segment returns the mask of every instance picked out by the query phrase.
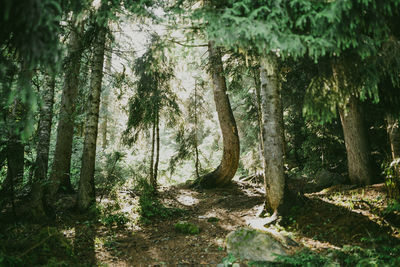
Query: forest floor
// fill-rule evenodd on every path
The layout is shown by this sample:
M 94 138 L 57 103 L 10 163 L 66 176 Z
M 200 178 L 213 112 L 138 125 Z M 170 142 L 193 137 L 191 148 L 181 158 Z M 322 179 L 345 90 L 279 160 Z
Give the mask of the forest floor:
M 236 182 L 224 188 L 207 190 L 196 190 L 179 187 L 160 188 L 158 197 L 162 201 L 157 214 L 147 214 L 151 219 L 140 219 L 140 202 L 141 195 L 129 190 L 119 191 L 115 199 L 102 199 L 97 218 L 92 219 L 69 212 L 59 213 L 53 223 L 35 223 L 24 221 L 11 223 L 2 212 L 0 232 L 0 264 L 21 266 L 46 264 L 50 266 L 213 266 L 228 261 L 225 245 L 225 239 L 228 233 L 241 227 L 264 228 L 257 216 L 263 207 L 263 196 L 262 185 Z M 295 241 L 298 245 L 295 250 L 307 248 L 320 254 L 349 247 L 356 247 L 373 249 L 379 246 L 394 246 L 400 244 L 400 214 L 392 209 L 386 197 L 384 184 L 378 184 L 367 187 L 357 188 L 345 185 L 328 188 L 316 193 L 306 194 L 302 205 L 293 206 L 284 226 L 278 224 L 267 226 L 269 231 L 279 232 Z M 187 234 L 176 232 L 174 225 L 180 221 L 187 221 L 200 227 L 199 234 Z M 73 197 L 64 197 L 63 203 L 73 203 Z M 237 261 L 244 267 L 249 263 Z

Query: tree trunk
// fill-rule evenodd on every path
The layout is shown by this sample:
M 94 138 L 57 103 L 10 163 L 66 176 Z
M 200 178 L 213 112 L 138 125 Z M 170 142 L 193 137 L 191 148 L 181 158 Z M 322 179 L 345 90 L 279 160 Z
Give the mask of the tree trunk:
M 57 133 L 56 145 L 52 169 L 50 177 L 50 183 L 47 189 L 47 194 L 51 199 L 60 190 L 66 192 L 72 192 L 73 190 L 70 179 L 70 170 L 75 116 L 76 100 L 78 89 L 80 66 L 81 66 L 80 62 L 82 54 L 82 45 L 80 41 L 81 37 L 76 27 L 71 31 L 68 50 L 69 52 L 67 64 L 65 70 L 65 75 L 61 103 Z
M 254 79 L 256 91 L 256 95 L 257 113 L 257 118 L 259 130 L 259 135 L 258 133 L 259 141 L 259 153 L 260 161 L 263 162 L 263 168 L 265 168 L 264 163 L 265 163 L 263 155 L 264 147 L 263 133 L 262 132 L 263 127 L 262 114 L 261 93 L 260 72 L 255 70 L 254 71 Z
M 196 81 L 195 88 L 195 94 L 194 113 L 194 118 L 195 122 L 194 133 L 194 137 L 195 155 L 195 165 L 196 179 L 199 179 L 199 157 L 198 142 L 198 138 L 197 134 L 198 132 L 198 128 L 197 107 L 197 83 Z
M 400 135 L 399 120 L 389 113 L 386 114 L 387 132 L 390 142 L 392 161 L 399 160 L 400 156 Z M 400 200 L 400 168 L 399 164 L 393 164 L 393 177 L 386 177 L 386 184 L 388 191 L 388 196 L 393 199 Z
M 154 189 L 157 189 L 158 183 L 157 178 L 158 180 L 158 170 L 160 151 L 160 146 L 159 123 L 159 111 L 157 107 L 156 122 L 156 156 L 154 168 L 154 176 L 153 183 L 152 185 Z
M 152 131 L 152 145 L 151 150 L 150 167 L 150 177 L 149 181 L 150 185 L 153 185 L 154 183 L 154 165 L 155 147 L 156 125 L 155 116 L 153 120 Z
M 212 172 L 200 178 L 199 183 L 201 187 L 210 188 L 218 186 L 222 186 L 230 182 L 234 176 L 237 170 L 239 161 L 240 151 L 239 138 L 236 124 L 227 94 L 227 90 L 225 78 L 223 75 L 223 65 L 220 50 L 216 48 L 213 42 L 209 42 L 208 48 L 210 67 L 210 72 L 212 77 L 215 103 L 223 139 L 223 153 L 220 165 Z
M 400 157 L 400 133 L 399 120 L 395 118 L 396 117 L 389 113 L 386 114 L 387 131 L 390 142 L 391 152 L 392 158 L 393 160 Z
M 25 122 L 27 121 L 28 117 L 26 105 L 31 103 L 22 103 L 22 95 L 17 95 L 16 99 L 12 102 L 11 110 L 6 119 L 8 134 L 8 139 L 5 150 L 7 161 L 7 174 L 6 178 L 3 182 L 1 192 L 0 190 L 0 195 L 7 196 L 11 199 L 12 207 L 15 216 L 15 190 L 23 183 L 24 169 L 24 144 L 21 137 L 25 127 Z M 18 80 L 18 84 L 19 90 L 29 92 L 31 85 L 33 70 L 24 62 L 22 62 Z
M 262 127 L 264 150 L 264 174 L 266 194 L 266 203 L 265 207 L 267 212 L 277 212 L 279 207 L 283 204 L 285 183 L 284 172 L 284 151 L 283 128 L 283 117 L 281 105 L 280 87 L 278 82 L 277 63 L 276 56 L 270 55 L 261 59 L 260 69 L 262 112 Z
M 108 120 L 108 108 L 111 83 L 108 83 L 108 86 L 105 87 L 102 94 L 102 99 L 101 103 L 102 107 L 101 109 L 102 117 L 102 122 L 100 126 L 101 136 L 102 149 L 104 150 L 106 149 L 108 144 L 107 140 Z M 112 55 L 111 46 L 109 46 L 110 51 L 106 53 L 106 62 L 105 71 L 107 75 L 111 75 L 112 57 Z
M 43 193 L 44 183 L 47 179 L 48 165 L 49 152 L 53 111 L 54 100 L 55 80 L 55 75 L 46 76 L 46 84 L 43 93 L 43 101 L 40 112 L 38 131 L 37 157 L 35 163 L 31 194 L 31 203 L 32 205 L 31 210 L 33 217 L 40 218 L 45 215 L 43 205 Z
M 341 108 L 339 112 L 343 129 L 345 144 L 347 153 L 348 169 L 350 182 L 354 184 L 370 185 L 372 181 L 372 174 L 370 152 L 367 137 L 367 131 L 365 127 L 362 109 L 360 101 L 355 96 L 351 96 L 345 110 Z
M 82 161 L 80 177 L 77 200 L 77 205 L 80 210 L 87 210 L 91 204 L 95 203 L 95 189 L 94 178 L 96 155 L 96 145 L 98 130 L 99 111 L 103 73 L 103 68 L 106 34 L 106 28 L 101 28 L 97 36 L 94 46 L 91 77 L 90 84 L 90 92 L 87 116 L 86 118 L 85 135 L 84 145 L 82 157 Z

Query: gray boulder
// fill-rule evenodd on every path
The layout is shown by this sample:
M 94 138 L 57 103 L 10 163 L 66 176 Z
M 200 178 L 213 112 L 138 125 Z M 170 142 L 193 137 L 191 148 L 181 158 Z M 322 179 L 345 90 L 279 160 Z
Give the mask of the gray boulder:
M 287 254 L 282 244 L 278 241 L 269 233 L 247 228 L 239 228 L 241 229 L 232 232 L 228 234 L 227 239 L 227 252 L 234 255 L 237 258 L 255 261 L 274 262 L 277 255 L 282 256 L 286 256 Z

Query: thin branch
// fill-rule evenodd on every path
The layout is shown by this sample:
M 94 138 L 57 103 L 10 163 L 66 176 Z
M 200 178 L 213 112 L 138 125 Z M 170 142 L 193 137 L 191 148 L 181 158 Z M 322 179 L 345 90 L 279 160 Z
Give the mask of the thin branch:
M 187 47 L 206 47 L 209 45 L 207 44 L 203 44 L 193 45 L 185 44 L 181 42 L 174 40 L 169 40 L 170 42 L 175 43 L 182 46 Z

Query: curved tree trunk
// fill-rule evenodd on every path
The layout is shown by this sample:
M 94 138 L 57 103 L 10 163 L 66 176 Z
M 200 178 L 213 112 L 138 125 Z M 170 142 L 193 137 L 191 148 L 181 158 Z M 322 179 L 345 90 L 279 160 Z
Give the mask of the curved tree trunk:
M 33 217 L 41 219 L 40 218 L 45 215 L 43 205 L 43 191 L 44 183 L 47 179 L 48 163 L 49 154 L 50 138 L 53 114 L 54 95 L 55 85 L 55 75 L 46 76 L 46 84 L 43 93 L 43 101 L 40 112 L 38 131 L 37 157 L 36 159 L 31 194 L 31 203 L 32 205 L 31 210 Z
M 102 28 L 99 32 L 95 44 L 92 64 L 92 70 L 91 74 L 89 103 L 86 120 L 85 136 L 80 177 L 77 200 L 77 205 L 80 210 L 87 210 L 95 201 L 95 189 L 94 178 L 96 154 L 96 144 L 98 132 L 99 111 L 103 72 L 104 55 L 106 36 L 106 29 Z
M 60 190 L 67 192 L 71 192 L 73 191 L 70 179 L 70 170 L 75 117 L 76 99 L 78 88 L 80 68 L 81 64 L 80 63 L 82 52 L 79 30 L 75 28 L 71 31 L 68 52 L 69 50 L 68 61 L 65 70 L 65 75 L 59 118 L 59 122 L 57 128 L 57 134 L 56 145 L 52 169 L 50 177 L 50 183 L 47 189 L 47 194 L 51 199 Z
M 340 116 L 343 129 L 345 144 L 347 153 L 348 169 L 350 182 L 353 184 L 358 184 L 367 185 L 372 183 L 372 175 L 370 151 L 367 138 L 367 131 L 365 126 L 361 104 L 358 98 L 351 96 L 347 105 L 346 110 L 339 109 Z
M 284 150 L 282 109 L 281 104 L 280 87 L 278 81 L 276 56 L 271 55 L 261 59 L 260 69 L 262 117 L 262 129 L 264 149 L 264 174 L 266 194 L 266 203 L 265 207 L 268 212 L 277 212 L 278 208 L 283 204 L 285 183 L 284 172 Z
M 213 83 L 214 95 L 214 99 L 217 111 L 223 139 L 223 153 L 220 165 L 212 172 L 200 178 L 199 183 L 201 187 L 210 188 L 224 185 L 230 182 L 236 173 L 238 167 L 240 151 L 239 138 L 236 124 L 227 94 L 227 90 L 225 78 L 223 75 L 223 65 L 219 49 L 214 46 L 213 42 L 209 42 L 208 48 L 211 74 Z

